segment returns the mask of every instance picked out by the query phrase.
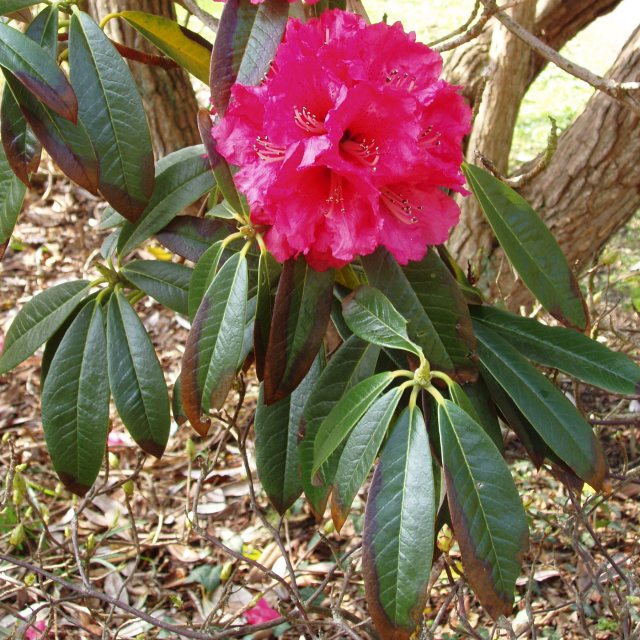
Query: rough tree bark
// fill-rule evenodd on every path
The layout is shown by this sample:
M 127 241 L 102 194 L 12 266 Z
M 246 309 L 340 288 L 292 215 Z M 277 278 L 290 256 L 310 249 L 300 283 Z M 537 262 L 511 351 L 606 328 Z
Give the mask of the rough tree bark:
M 154 155 L 159 158 L 177 149 L 200 142 L 196 120 L 197 102 L 187 73 L 180 69 L 165 70 L 159 67 L 129 61 L 131 69 L 141 94 L 151 129 Z M 99 20 L 109 13 L 126 10 L 144 11 L 171 18 L 175 17 L 172 0 L 89 0 L 90 13 Z M 145 39 L 121 20 L 115 19 L 108 22 L 105 30 L 111 38 L 126 45 L 142 51 L 158 54 L 158 50 Z
M 533 204 L 551 227 L 572 264 L 579 270 L 584 270 L 614 232 L 623 226 L 640 206 L 640 174 L 635 162 L 640 150 L 640 138 L 637 134 L 638 120 L 621 105 L 602 94 L 596 94 L 578 120 L 561 136 L 556 154 L 550 167 L 522 190 L 523 195 Z M 491 231 L 477 212 L 466 213 L 463 222 L 454 230 L 450 245 L 463 264 L 469 261 L 480 269 L 482 281 L 495 293 L 512 293 L 512 301 L 515 306 L 529 299 L 507 268 L 502 268 L 504 262 Z M 619 4 L 619 0 L 539 0 L 534 32 L 555 48 L 560 48 L 583 27 Z M 448 76 L 458 83 L 465 83 L 465 73 L 477 74 L 478 70 L 488 66 L 492 34 L 498 27 L 489 26 L 478 41 L 468 44 L 464 51 L 455 53 L 447 64 Z M 626 45 L 609 74 L 619 80 L 636 80 L 640 71 L 637 31 Z M 507 146 L 498 142 L 506 137 L 499 129 L 504 126 L 499 103 L 493 106 L 498 113 L 497 141 L 474 145 L 504 171 L 509 150 Z M 514 90 L 511 97 L 518 106 L 528 88 L 546 63 L 530 51 L 529 69 L 520 96 Z M 491 138 L 493 134 L 487 129 L 486 136 Z

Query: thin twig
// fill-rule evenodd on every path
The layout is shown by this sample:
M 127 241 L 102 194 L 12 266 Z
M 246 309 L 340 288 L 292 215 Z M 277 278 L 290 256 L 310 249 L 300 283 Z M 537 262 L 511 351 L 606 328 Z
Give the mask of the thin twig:
M 196 17 L 209 29 L 214 33 L 216 33 L 219 26 L 219 20 L 205 11 L 193 0 L 180 0 L 180 3 L 191 13 Z
M 630 96 L 628 92 L 640 90 L 640 82 L 620 82 L 600 76 L 585 68 L 567 59 L 526 29 L 509 15 L 504 12 L 505 6 L 498 7 L 495 0 L 481 0 L 486 10 L 496 17 L 505 27 L 540 55 L 566 72 L 619 101 L 636 114 L 640 116 L 640 104 Z

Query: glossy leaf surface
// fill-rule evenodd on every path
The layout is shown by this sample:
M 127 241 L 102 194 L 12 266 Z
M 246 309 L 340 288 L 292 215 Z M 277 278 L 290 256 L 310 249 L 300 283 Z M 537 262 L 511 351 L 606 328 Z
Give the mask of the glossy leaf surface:
M 434 528 L 436 497 L 434 490 L 431 456 L 424 420 L 419 410 L 407 408 L 399 417 L 383 450 L 373 478 L 366 507 L 363 537 L 363 568 L 368 609 L 377 629 L 383 638 L 408 639 L 422 621 L 434 549 Z
M 512 189 L 484 170 L 476 166 L 465 164 L 463 168 L 470 187 L 478 200 L 498 240 L 509 260 L 526 286 L 540 302 L 546 310 L 563 323 L 581 330 L 585 330 L 589 323 L 586 307 L 576 279 L 555 239 L 538 215 L 526 201 Z
M 99 184 L 100 190 L 109 203 L 130 221 L 135 222 L 145 209 L 153 192 L 154 174 L 151 138 L 141 99 L 127 65 L 98 25 L 85 12 L 76 12 L 71 17 L 69 35 L 69 58 L 72 84 L 78 96 L 80 118 L 91 135 L 99 163 Z
M 584 480 L 597 490 L 602 488 L 607 469 L 603 451 L 591 427 L 567 398 L 508 342 L 482 323 L 476 323 L 475 327 L 478 340 L 478 354 L 483 365 L 506 392 L 549 447 Z
M 120 290 L 111 296 L 108 309 L 107 332 L 108 368 L 109 380 L 115 404 L 123 423 L 133 438 L 144 451 L 158 458 L 162 456 L 168 440 L 170 424 L 169 397 L 161 365 L 145 328 L 132 306 Z
M 323 272 L 317 272 L 310 268 L 304 259 L 285 261 L 279 282 L 275 300 L 264 369 L 264 398 L 266 405 L 278 401 L 295 389 L 310 368 L 320 348 L 329 321 L 333 296 L 334 272 L 330 270 Z
M 58 476 L 71 491 L 83 496 L 93 484 L 98 475 L 105 452 L 109 420 L 109 401 L 110 393 L 107 366 L 107 347 L 103 313 L 100 304 L 92 303 L 85 306 L 75 319 L 62 339 L 55 353 L 42 390 L 42 422 L 48 450 Z
M 188 292 L 188 314 L 190 318 L 194 318 L 201 303 L 204 295 L 214 278 L 220 266 L 222 256 L 224 251 L 224 247 L 222 241 L 218 241 L 211 245 L 203 254 L 199 259 L 194 269 Z
M 215 242 L 222 239 L 229 234 L 231 227 L 217 220 L 196 217 L 188 215 L 184 215 L 175 218 L 159 232 L 155 234 L 157 240 L 171 251 L 182 257 L 192 261 L 197 262 L 206 250 Z
M 267 71 L 284 34 L 289 12 L 288 0 L 273 0 L 264 4 L 256 5 L 247 0 L 228 0 L 225 5 L 218 29 L 211 59 L 210 84 L 213 103 L 218 113 L 224 115 L 230 96 L 232 85 L 236 82 L 246 85 L 257 85 Z
M 206 157 L 203 157 L 204 149 L 201 145 L 196 145 L 170 155 L 166 156 L 156 175 L 153 194 L 146 208 L 137 222 L 126 222 L 123 227 L 118 244 L 119 255 L 126 255 L 154 234 L 160 231 L 184 209 L 214 188 L 215 182 Z
M 334 405 L 330 412 L 320 425 L 314 443 L 314 454 L 312 476 L 319 472 L 320 468 L 338 448 L 347 437 L 355 426 L 393 379 L 393 375 L 389 372 L 382 372 L 360 382 L 344 394 Z
M 159 49 L 202 82 L 207 84 L 209 80 L 209 64 L 211 53 L 211 46 L 207 47 L 201 37 L 181 26 L 175 21 L 164 17 L 140 11 L 124 11 L 117 14 L 121 17 Z
M 266 354 L 268 344 L 275 297 L 274 293 L 276 284 L 282 270 L 281 265 L 268 253 L 261 253 L 259 260 L 256 318 L 255 329 L 253 338 L 256 370 L 256 374 L 259 380 L 263 380 Z
M 188 314 L 188 290 L 193 270 L 184 265 L 166 261 L 154 260 L 134 260 L 123 267 L 120 272 L 133 284 L 141 290 L 165 306 L 184 315 Z
M 407 322 L 403 316 L 395 309 L 387 297 L 379 290 L 371 286 L 363 285 L 343 300 L 343 317 L 350 330 L 361 338 L 380 346 L 408 351 L 416 355 L 420 355 L 420 348 L 409 339 L 406 328 Z
M 337 530 L 340 531 L 348 515 L 355 497 L 369 474 L 402 395 L 402 391 L 397 387 L 385 393 L 377 399 L 365 413 L 347 438 L 338 463 L 332 486 L 332 517 Z
M 304 407 L 321 371 L 320 359 L 318 358 L 300 385 L 287 397 L 269 406 L 264 404 L 262 390 L 260 391 L 254 426 L 255 435 L 256 463 L 260 481 L 269 499 L 278 512 L 282 515 L 290 507 L 301 494 L 303 490 L 299 461 L 298 438 Z
M 183 407 L 193 427 L 203 436 L 207 433 L 210 423 L 207 414 L 211 408 L 220 408 L 224 402 L 235 378 L 243 347 L 245 331 L 248 290 L 248 274 L 246 258 L 237 252 L 221 268 L 206 292 L 193 322 L 183 357 L 181 378 Z
M 22 207 L 26 191 L 26 186 L 13 172 L 5 155 L 3 150 L 0 148 L 0 245 L 8 241 L 10 238 Z
M 370 284 L 381 290 L 407 321 L 407 332 L 411 340 L 421 347 L 425 356 L 434 368 L 454 375 L 454 364 L 425 309 L 402 269 L 390 253 L 383 248 L 379 248 L 376 252 L 361 259 Z
M 321 517 L 324 511 L 334 473 L 338 460 L 333 457 L 322 468 L 323 486 L 315 486 L 312 480 L 314 444 L 319 427 L 332 409 L 337 399 L 357 384 L 374 373 L 379 353 L 379 347 L 361 340 L 353 335 L 335 353 L 323 371 L 308 400 L 304 409 L 304 417 L 301 440 L 299 444 L 302 479 L 305 494 L 316 516 Z
M 0 21 L 0 65 L 9 71 L 35 96 L 55 112 L 62 117 L 75 122 L 78 115 L 78 101 L 73 89 L 53 58 L 37 43 L 26 35 Z
M 17 315 L 9 329 L 5 338 L 3 350 L 0 359 L 0 374 L 5 373 L 30 356 L 56 332 L 84 296 L 89 292 L 89 282 L 80 280 L 60 284 L 47 289 L 27 302 Z
M 561 327 L 550 327 L 542 324 L 533 319 L 521 317 L 492 307 L 477 307 L 474 311 L 474 322 L 482 322 L 498 333 L 527 358 L 542 365 L 559 369 L 572 376 L 588 383 L 616 393 L 633 395 L 640 391 L 640 367 L 624 354 L 612 351 L 602 344 L 574 330 Z
M 455 534 L 460 547 L 466 577 L 483 605 L 494 619 L 512 611 L 516 577 L 520 574 L 522 557 L 528 546 L 528 528 L 525 513 L 511 475 L 500 453 L 483 429 L 461 408 L 446 399 L 438 408 L 438 417 L 443 465 L 449 506 Z

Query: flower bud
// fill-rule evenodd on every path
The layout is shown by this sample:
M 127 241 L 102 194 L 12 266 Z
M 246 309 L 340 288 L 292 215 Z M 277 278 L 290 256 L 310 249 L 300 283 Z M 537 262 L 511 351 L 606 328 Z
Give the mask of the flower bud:
M 125 494 L 128 498 L 131 498 L 134 492 L 134 484 L 132 480 L 128 479 L 122 486 L 122 488 Z
M 9 544 L 13 547 L 17 547 L 21 545 L 24 541 L 26 536 L 25 531 L 24 525 L 22 523 L 18 523 L 11 532 L 9 540 Z
M 118 456 L 114 453 L 110 451 L 109 453 L 108 451 L 108 459 L 109 469 L 114 470 L 116 470 L 120 468 L 120 462 Z
M 23 581 L 24 585 L 28 587 L 32 586 L 35 582 L 36 578 L 35 574 L 33 572 L 29 572 L 25 577 Z
M 231 576 L 233 568 L 233 564 L 230 560 L 224 564 L 220 574 L 220 578 L 222 582 L 226 582 Z
M 445 524 L 439 532 L 436 540 L 437 548 L 444 553 L 448 553 L 451 549 L 453 545 L 454 541 L 453 533 L 450 527 Z
M 194 460 L 197 454 L 197 451 L 194 443 L 191 437 L 190 436 L 187 440 L 185 448 L 186 450 L 187 455 L 190 460 Z

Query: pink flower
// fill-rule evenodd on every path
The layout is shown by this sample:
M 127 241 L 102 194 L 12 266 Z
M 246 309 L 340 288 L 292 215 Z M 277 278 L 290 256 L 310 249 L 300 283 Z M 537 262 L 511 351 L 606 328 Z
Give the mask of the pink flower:
M 44 632 L 46 629 L 47 625 L 45 620 L 40 620 L 29 626 L 24 635 L 25 640 L 41 640 L 44 636 Z
M 442 66 L 441 57 L 403 30 L 401 23 L 368 25 L 358 15 L 334 9 L 304 24 L 291 19 L 268 76 L 259 87 L 235 85 L 226 115 L 211 130 L 219 152 L 231 163 L 240 167 L 235 181 L 250 203 L 252 222 L 264 228 L 267 247 L 280 262 L 301 255 L 317 270 L 340 267 L 383 244 L 402 264 L 423 258 L 428 245 L 444 243 L 460 212 L 446 190 L 466 193 L 460 166 L 463 158 L 461 140 L 470 130 L 470 111 L 456 89 L 439 78 Z
M 277 611 L 276 611 L 270 607 L 264 598 L 261 598 L 257 603 L 255 607 L 246 611 L 244 614 L 248 624 L 252 625 L 256 625 L 276 619 L 280 617 Z
M 304 3 L 307 4 L 311 5 L 316 3 L 320 0 L 304 0 Z M 266 0 L 251 0 L 252 5 L 253 4 L 260 4 L 264 2 Z M 222 2 L 226 2 L 226 0 L 217 0 L 215 1 Z M 290 3 L 292 3 L 296 1 L 297 0 L 289 0 Z

